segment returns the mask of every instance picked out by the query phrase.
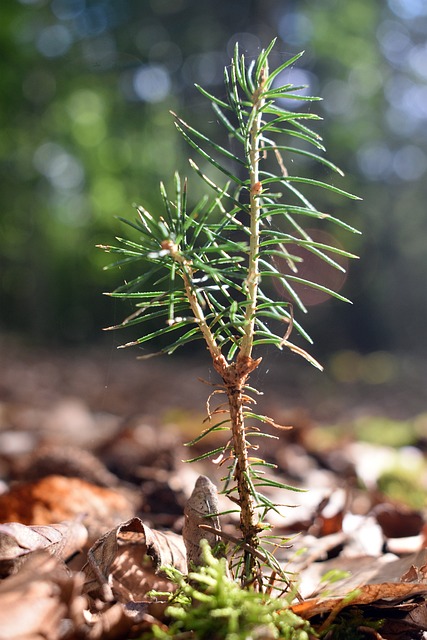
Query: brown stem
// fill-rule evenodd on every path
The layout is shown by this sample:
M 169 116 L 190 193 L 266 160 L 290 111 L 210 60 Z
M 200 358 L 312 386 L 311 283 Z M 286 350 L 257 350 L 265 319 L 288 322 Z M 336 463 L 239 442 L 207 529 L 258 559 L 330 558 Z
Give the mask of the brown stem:
M 248 463 L 243 410 L 242 391 L 239 387 L 235 387 L 228 390 L 228 394 L 234 451 L 236 461 L 235 476 L 239 498 L 240 510 L 240 527 L 245 543 L 255 548 L 258 546 L 256 531 L 256 525 L 254 503 L 250 485 L 248 481 L 249 466 Z M 254 562 L 254 558 L 250 559 L 249 573 L 252 573 Z
M 247 549 L 256 549 L 259 545 L 257 521 L 255 509 L 255 502 L 251 491 L 250 474 L 250 466 L 248 460 L 248 445 L 245 435 L 244 408 L 245 396 L 244 387 L 250 374 L 259 364 L 261 359 L 244 358 L 240 357 L 235 363 L 228 364 L 224 361 L 217 361 L 216 368 L 225 384 L 229 407 L 234 455 L 236 463 L 234 476 L 237 484 L 238 502 L 240 509 L 240 526 L 244 547 L 244 572 L 241 578 L 246 584 L 254 580 L 257 561 L 256 556 Z

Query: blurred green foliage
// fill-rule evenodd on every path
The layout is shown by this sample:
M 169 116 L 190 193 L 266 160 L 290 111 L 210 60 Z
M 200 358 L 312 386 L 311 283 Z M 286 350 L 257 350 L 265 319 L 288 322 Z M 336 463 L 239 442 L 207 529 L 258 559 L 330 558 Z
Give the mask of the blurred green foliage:
M 383 471 L 380 475 L 377 483 L 378 489 L 390 499 L 414 509 L 422 510 L 425 506 L 427 497 L 427 492 L 421 478 L 425 475 L 425 468 L 421 463 L 418 468 L 408 469 L 397 466 Z
M 0 250 L 0 329 L 26 334 L 34 340 L 83 342 L 100 336 L 100 328 L 120 320 L 127 312 L 100 294 L 117 285 L 117 274 L 101 271 L 108 258 L 94 248 L 96 243 L 107 243 L 121 230 L 115 216 L 129 217 L 135 201 L 154 211 L 160 204 L 158 181 L 170 182 L 175 169 L 186 174 L 188 150 L 176 133 L 168 109 L 172 109 L 210 135 L 216 121 L 193 85 L 196 81 L 212 91 L 222 84 L 222 71 L 237 39 L 246 56 L 252 57 L 276 35 L 279 39 L 274 66 L 304 48 L 307 52 L 285 80 L 309 85 L 308 93 L 322 95 L 325 101 L 312 107 L 327 120 L 321 127 L 330 158 L 345 170 L 347 177 L 336 185 L 361 195 L 365 203 L 350 206 L 343 219 L 364 231 L 364 239 L 347 248 L 361 254 L 361 262 L 352 266 L 343 293 L 355 302 L 352 308 L 329 301 L 310 310 L 308 327 L 320 351 L 341 348 L 370 349 L 419 348 L 427 318 L 427 257 L 425 201 L 427 93 L 427 6 L 418 0 L 389 0 L 383 3 L 360 0 L 311 2 L 307 0 L 236 0 L 225 4 L 206 0 L 148 0 L 141 2 L 103 0 L 3 0 L 0 25 Z M 330 212 L 343 204 L 324 192 L 315 204 Z M 336 179 L 313 165 L 313 177 L 331 181 Z M 202 186 L 193 178 L 189 190 L 198 198 Z

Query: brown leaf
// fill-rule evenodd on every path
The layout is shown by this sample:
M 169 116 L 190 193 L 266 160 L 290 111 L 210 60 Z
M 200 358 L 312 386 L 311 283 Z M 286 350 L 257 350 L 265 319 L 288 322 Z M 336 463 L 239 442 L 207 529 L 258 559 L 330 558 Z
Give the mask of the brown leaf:
M 60 640 L 64 635 L 63 620 L 73 618 L 74 623 L 78 625 L 83 624 L 83 608 L 84 602 L 80 597 L 83 579 L 80 573 L 71 577 L 67 572 L 64 565 L 44 551 L 37 551 L 18 574 L 9 577 L 0 583 L 0 632 L 1 640 Z
M 407 617 L 416 625 L 421 628 L 427 631 L 427 603 L 423 602 L 423 603 L 416 605 L 409 613 Z
M 127 614 L 126 610 L 121 603 L 116 603 L 103 611 L 93 613 L 85 612 L 85 616 L 89 623 L 90 629 L 86 636 L 87 640 L 114 640 L 126 638 L 130 636 L 131 630 L 134 638 L 135 631 L 139 631 L 147 625 L 141 624 L 135 625 L 133 618 Z
M 202 475 L 198 477 L 192 493 L 186 504 L 184 511 L 185 518 L 183 530 L 183 537 L 187 553 L 188 568 L 191 569 L 191 564 L 198 565 L 201 563 L 201 550 L 200 543 L 202 539 L 206 539 L 212 548 L 218 541 L 217 535 L 200 528 L 201 524 L 214 526 L 219 531 L 220 525 L 218 516 L 213 514 L 218 514 L 219 510 L 217 491 L 216 487 L 208 477 Z
M 88 552 L 88 562 L 83 569 L 86 575 L 85 591 L 95 597 L 99 596 L 106 600 L 114 598 L 123 603 L 143 601 L 149 603 L 153 601 L 145 596 L 152 588 L 171 591 L 174 587 L 159 569 L 166 565 L 172 565 L 182 572 L 186 572 L 186 553 L 182 536 L 169 532 L 162 532 L 150 529 L 139 518 L 135 517 L 108 532 L 98 539 Z
M 294 612 L 307 618 L 351 605 L 366 605 L 387 599 L 390 607 L 408 598 L 420 594 L 427 594 L 427 580 L 423 565 L 419 570 L 413 568 L 419 563 L 424 564 L 426 554 L 425 549 L 422 553 L 415 554 L 410 558 L 404 558 L 385 563 L 372 557 L 352 558 L 339 558 L 333 561 L 324 563 L 324 573 L 332 568 L 344 571 L 352 566 L 353 572 L 349 577 L 327 586 L 324 597 L 322 593 L 292 606 Z
M 108 471 L 107 467 L 92 453 L 80 447 L 60 444 L 43 444 L 26 456 L 20 456 L 13 471 L 13 478 L 33 481 L 51 475 L 57 475 L 80 478 L 98 486 L 113 487 L 117 486 L 118 480 L 116 476 Z
M 415 536 L 421 533 L 424 523 L 424 519 L 421 513 L 417 511 L 411 510 L 403 505 L 394 505 L 390 503 L 383 503 L 376 506 L 374 510 L 374 514 L 378 523 L 381 527 L 384 534 L 387 538 L 399 538 Z
M 47 525 L 69 520 L 74 520 L 80 517 L 88 530 L 90 539 L 94 540 L 105 531 L 133 515 L 134 509 L 130 500 L 118 491 L 93 485 L 86 481 L 78 478 L 70 478 L 53 475 L 41 479 L 35 482 L 24 483 L 13 486 L 9 492 L 0 495 L 0 522 L 18 522 L 28 525 Z
M 366 608 L 365 609 L 366 617 L 381 620 L 381 637 L 390 640 L 414 640 L 424 638 L 423 631 L 427 631 L 427 606 L 423 598 L 415 598 L 401 604 L 397 604 L 393 601 L 382 601 Z
M 393 601 L 397 601 L 417 595 L 427 593 L 427 585 L 403 583 L 385 583 L 381 584 L 373 584 L 363 585 L 344 595 L 332 597 L 306 599 L 304 602 L 292 605 L 292 610 L 297 614 L 306 618 L 310 618 L 316 615 L 334 610 L 343 608 L 349 605 L 367 605 L 380 600 L 387 599 Z
M 28 559 L 33 552 L 43 549 L 64 560 L 83 548 L 87 541 L 88 536 L 86 528 L 80 522 L 65 522 L 49 526 L 36 526 L 32 527 L 13 522 L 0 525 L 0 578 L 16 572 L 21 566 L 23 561 Z

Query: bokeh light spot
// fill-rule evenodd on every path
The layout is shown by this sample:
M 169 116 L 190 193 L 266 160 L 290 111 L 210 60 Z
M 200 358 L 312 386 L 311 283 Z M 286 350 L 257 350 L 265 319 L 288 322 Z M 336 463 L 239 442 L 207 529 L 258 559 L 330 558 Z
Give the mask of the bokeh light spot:
M 134 75 L 133 82 L 133 88 L 138 98 L 146 102 L 153 103 L 159 102 L 165 99 L 170 91 L 171 85 L 169 73 L 163 65 L 152 64 L 150 65 L 145 65 L 139 68 Z
M 277 88 L 281 86 L 292 85 L 296 89 L 292 88 L 289 93 L 302 98 L 314 93 L 313 86 L 316 82 L 315 77 L 309 72 L 303 69 L 295 68 L 289 68 L 282 71 L 273 81 L 273 88 Z M 303 100 L 297 100 L 290 98 L 278 98 L 277 102 L 280 107 L 291 110 L 299 108 L 305 101 Z
M 70 31 L 63 25 L 57 24 L 44 28 L 40 33 L 37 39 L 36 46 L 40 53 L 46 57 L 51 58 L 58 57 L 65 54 L 72 44 L 72 37 Z
M 54 15 L 61 20 L 69 20 L 74 18 L 79 15 L 84 11 L 85 7 L 85 0 L 53 0 L 51 3 L 51 9 Z
M 72 120 L 72 131 L 75 138 L 83 147 L 90 147 L 99 144 L 104 138 L 106 134 L 105 111 L 105 105 L 101 96 L 94 91 L 86 90 L 73 92 L 67 103 L 67 110 Z
M 75 22 L 75 27 L 80 37 L 97 36 L 105 32 L 109 25 L 107 15 L 107 3 L 103 3 L 99 2 L 87 8 L 76 17 Z
M 37 4 L 41 5 L 46 4 L 46 0 L 19 0 L 20 3 L 24 5 L 37 5 Z
M 399 62 L 402 56 L 408 49 L 411 45 L 411 39 L 408 30 L 404 24 L 395 20 L 385 20 L 379 24 L 377 32 L 377 38 L 382 51 L 388 60 L 392 62 Z
M 282 40 L 288 45 L 300 46 L 309 41 L 312 36 L 313 30 L 313 26 L 311 20 L 301 12 L 297 11 L 286 11 L 279 20 L 278 25 L 278 32 Z
M 427 166 L 427 159 L 425 154 L 419 146 L 411 145 L 406 145 L 396 152 L 393 161 L 393 167 L 395 172 L 402 180 L 409 181 L 417 180 L 426 172 Z
M 357 110 L 356 103 L 356 97 L 352 88 L 347 81 L 335 80 L 328 81 L 323 90 L 325 98 L 323 104 L 324 109 L 329 113 L 346 120 L 352 119 L 355 115 Z
M 33 158 L 34 165 L 38 171 L 46 177 L 55 189 L 62 190 L 78 190 L 82 187 L 84 180 L 84 171 L 82 166 L 78 160 L 59 145 L 50 141 L 37 148 Z
M 72 192 L 57 192 L 55 197 L 52 201 L 51 211 L 57 220 L 69 227 L 77 228 L 85 226 L 90 218 L 87 206 L 87 201 L 83 194 Z
M 389 7 L 395 14 L 401 18 L 406 19 L 415 19 L 419 17 L 427 15 L 427 5 L 425 0 L 388 0 Z
M 356 156 L 359 167 L 365 176 L 371 180 L 376 180 L 387 179 L 392 172 L 393 155 L 385 143 L 379 142 L 372 142 L 364 145 L 358 150 Z
M 92 124 L 98 120 L 105 111 L 105 104 L 100 94 L 90 90 L 80 90 L 74 92 L 67 101 L 67 110 L 74 121 L 75 120 L 82 124 Z
M 221 82 L 223 78 L 224 60 L 223 56 L 219 52 L 209 51 L 211 52 L 200 54 L 195 54 L 190 56 L 186 59 L 182 69 L 182 75 L 185 81 L 188 85 L 193 86 L 195 82 L 203 86 L 208 85 L 217 84 Z
M 89 67 L 98 72 L 102 70 L 105 70 L 113 68 L 117 61 L 117 53 L 115 40 L 107 32 L 97 37 L 83 40 L 82 45 L 82 53 Z
M 72 126 L 72 132 L 76 140 L 81 146 L 89 148 L 90 147 L 96 146 L 106 137 L 106 127 L 104 121 L 100 119 L 97 119 L 92 122 L 83 123 L 75 122 Z
M 234 49 L 237 42 L 238 44 L 240 53 L 244 53 L 248 59 L 257 57 L 256 56 L 260 53 L 261 47 L 260 39 L 254 34 L 245 32 L 240 32 L 234 34 L 229 40 L 227 44 L 227 53 L 230 59 L 234 54 Z

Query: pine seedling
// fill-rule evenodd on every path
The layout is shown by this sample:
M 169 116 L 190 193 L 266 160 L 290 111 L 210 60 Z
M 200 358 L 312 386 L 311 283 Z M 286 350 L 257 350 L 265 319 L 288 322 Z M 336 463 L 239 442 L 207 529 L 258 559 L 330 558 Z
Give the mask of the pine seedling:
M 139 261 L 141 272 L 109 295 L 134 301 L 137 310 L 118 327 L 142 326 L 143 335 L 123 347 L 163 341 L 161 352 L 170 354 L 195 340 L 203 339 L 221 381 L 208 400 L 208 427 L 190 445 L 214 432 L 227 431 L 226 443 L 195 459 L 212 457 L 226 469 L 223 491 L 238 507 L 241 538 L 232 557 L 232 571 L 245 585 L 259 580 L 261 563 L 266 562 L 274 572 L 279 570 L 273 554 L 265 546 L 266 515 L 280 509 L 263 492 L 271 488 L 291 488 L 269 477 L 269 464 L 254 456 L 253 438 L 266 436 L 261 425 L 275 425 L 273 420 L 254 411 L 254 390 L 248 383 L 251 373 L 259 366 L 261 359 L 255 352 L 262 345 L 271 345 L 297 353 L 320 370 L 320 364 L 302 347 L 290 339 L 293 330 L 309 344 L 312 340 L 294 315 L 307 311 L 297 289 L 301 285 L 321 290 L 341 300 L 345 298 L 320 283 L 303 277 L 300 272 L 301 248 L 338 270 L 344 270 L 337 259 L 356 257 L 335 245 L 317 242 L 303 225 L 305 221 L 319 225 L 327 224 L 353 232 L 357 231 L 336 217 L 318 210 L 301 189 L 325 189 L 350 199 L 356 197 L 330 184 L 290 173 L 286 164 L 299 155 L 321 164 L 331 171 L 343 175 L 336 166 L 324 158 L 321 138 L 309 125 L 321 118 L 308 110 L 292 110 L 281 106 L 302 101 L 310 103 L 318 98 L 299 95 L 297 86 L 275 86 L 285 70 L 295 64 L 300 54 L 269 71 L 269 55 L 274 45 L 274 40 L 249 66 L 236 45 L 231 65 L 224 70 L 225 97 L 218 98 L 196 85 L 201 94 L 210 102 L 217 121 L 226 131 L 230 145 L 220 144 L 173 114 L 176 127 L 203 163 L 203 169 L 191 158 L 190 166 L 205 184 L 207 193 L 196 205 L 190 207 L 187 195 L 187 180 L 175 175 L 173 196 L 169 196 L 162 183 L 160 189 L 164 212 L 155 216 L 139 205 L 137 220 L 125 222 L 137 232 L 137 239 L 119 238 L 117 246 L 102 247 L 121 256 L 116 266 Z M 211 410 L 211 400 L 218 395 L 225 396 L 225 402 Z M 224 182 L 211 176 L 224 175 Z

